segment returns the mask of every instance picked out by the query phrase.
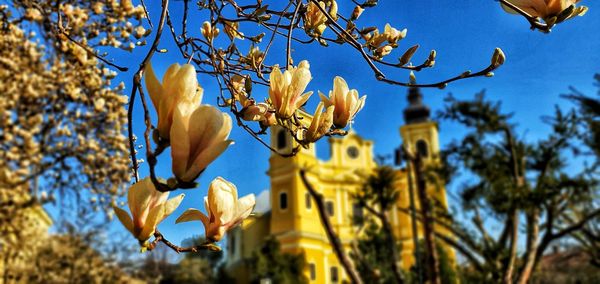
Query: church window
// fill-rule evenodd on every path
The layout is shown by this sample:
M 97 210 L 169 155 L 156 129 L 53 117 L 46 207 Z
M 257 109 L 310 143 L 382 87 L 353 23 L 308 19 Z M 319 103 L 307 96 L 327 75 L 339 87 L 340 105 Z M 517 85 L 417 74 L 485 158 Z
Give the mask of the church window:
M 353 219 L 356 224 L 362 224 L 363 218 L 363 209 L 361 205 L 357 203 L 354 203 L 353 206 Z
M 331 282 L 333 283 L 337 283 L 339 279 L 338 270 L 339 269 L 335 266 L 334 266 L 330 268 L 331 276 Z
M 347 153 L 350 158 L 355 159 L 359 156 L 359 149 L 355 146 L 351 146 L 347 149 Z
M 327 201 L 326 204 L 326 208 L 328 213 L 330 217 L 333 217 L 334 215 L 334 205 L 332 201 Z
M 424 158 L 428 157 L 428 147 L 427 143 L 423 140 L 418 140 L 416 144 L 416 147 L 417 151 L 422 158 Z
M 277 142 L 276 140 L 277 145 L 277 149 L 279 149 L 280 150 L 285 148 L 287 144 L 287 137 L 285 129 L 283 129 L 279 131 L 277 135 Z
M 312 207 L 312 202 L 310 193 L 306 192 L 308 193 L 305 193 L 305 201 L 306 207 L 307 209 L 311 209 Z
M 282 210 L 287 209 L 288 206 L 287 194 L 286 192 L 281 192 L 279 196 L 279 201 L 280 209 Z
M 310 279 L 312 280 L 316 280 L 316 267 L 314 263 L 310 263 L 309 265 L 310 275 Z

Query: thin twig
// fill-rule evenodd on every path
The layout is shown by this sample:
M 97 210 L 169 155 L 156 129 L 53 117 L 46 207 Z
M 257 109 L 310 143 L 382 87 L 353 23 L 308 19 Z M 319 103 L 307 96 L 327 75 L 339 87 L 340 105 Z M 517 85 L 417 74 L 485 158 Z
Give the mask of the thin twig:
M 159 242 L 164 244 L 173 250 L 177 253 L 181 253 L 183 252 L 188 253 L 188 252 L 192 253 L 196 253 L 202 250 L 219 251 L 222 250 L 211 241 L 207 241 L 199 245 L 188 247 L 181 247 L 176 245 L 169 241 L 156 229 L 154 235 L 155 239 L 149 244 L 148 249 L 149 251 L 153 250 Z
M 343 249 L 342 245 L 339 238 L 334 231 L 330 220 L 326 213 L 325 206 L 322 195 L 315 190 L 307 179 L 306 170 L 302 169 L 299 172 L 302 182 L 315 202 L 316 203 L 320 219 L 330 243 L 338 259 L 346 272 L 352 283 L 358 284 L 363 283 L 359 275 L 352 265 Z

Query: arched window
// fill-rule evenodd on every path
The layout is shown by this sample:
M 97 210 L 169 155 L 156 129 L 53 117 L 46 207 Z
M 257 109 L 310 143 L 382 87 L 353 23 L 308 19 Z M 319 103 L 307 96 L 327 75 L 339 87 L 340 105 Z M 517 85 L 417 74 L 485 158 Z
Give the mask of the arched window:
M 288 205 L 287 194 L 286 192 L 281 192 L 279 196 L 279 201 L 280 209 L 283 210 L 287 209 Z
M 338 268 L 336 266 L 332 266 L 330 269 L 331 278 L 331 282 L 333 283 L 337 283 L 339 279 L 338 272 Z
M 418 140 L 416 143 L 416 149 L 419 155 L 423 158 L 429 157 L 428 156 L 428 147 L 427 143 L 423 140 Z
M 334 216 L 334 205 L 332 201 L 328 201 L 324 204 L 326 205 L 326 209 L 327 211 L 329 216 L 332 217 Z
M 312 204 L 311 197 L 310 193 L 306 192 L 308 193 L 305 193 L 305 201 L 306 207 L 307 209 L 311 209 L 312 208 Z
M 276 140 L 278 150 L 283 149 L 286 147 L 287 143 L 287 138 L 286 131 L 283 129 L 277 133 L 277 142 Z
M 358 225 L 360 225 L 363 223 L 364 219 L 363 210 L 362 206 L 358 203 L 354 203 L 353 206 L 353 222 Z
M 310 263 L 309 265 L 310 275 L 310 279 L 312 280 L 316 280 L 316 265 L 314 263 Z

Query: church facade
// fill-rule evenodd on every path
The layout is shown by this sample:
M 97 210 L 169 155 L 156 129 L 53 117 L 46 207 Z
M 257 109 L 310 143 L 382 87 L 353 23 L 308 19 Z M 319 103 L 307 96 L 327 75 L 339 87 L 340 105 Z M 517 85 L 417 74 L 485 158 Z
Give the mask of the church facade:
M 341 283 L 348 279 L 329 243 L 319 218 L 316 206 L 310 196 L 299 175 L 300 169 L 308 169 L 308 178 L 315 189 L 323 195 L 328 216 L 346 252 L 351 251 L 352 242 L 360 236 L 359 227 L 352 223 L 353 218 L 367 214 L 352 198 L 352 194 L 360 190 L 364 184 L 362 176 L 369 175 L 377 165 L 374 160 L 373 141 L 364 139 L 351 129 L 346 136 L 329 138 L 330 158 L 327 162 L 317 158 L 315 144 L 307 149 L 302 149 L 296 156 L 285 158 L 273 153 L 269 160 L 270 166 L 267 173 L 270 177 L 270 211 L 260 215 L 252 216 L 228 234 L 227 251 L 227 270 L 237 279 L 237 283 L 246 283 L 249 276 L 245 262 L 267 237 L 273 236 L 279 241 L 283 253 L 303 254 L 306 262 L 305 274 L 311 283 Z M 409 151 L 418 151 L 424 157 L 426 163 L 438 162 L 436 155 L 439 151 L 438 128 L 436 122 L 429 120 L 429 109 L 422 104 L 422 96 L 418 88 L 410 88 L 408 97 L 410 104 L 404 111 L 404 117 L 406 124 L 400 127 L 400 135 Z M 406 169 L 399 169 L 395 186 L 400 192 L 397 206 L 390 213 L 390 219 L 396 238 L 402 243 L 401 258 L 401 267 L 407 271 L 414 265 L 414 245 L 412 223 L 409 212 L 410 204 L 409 180 L 414 182 L 414 178 L 409 178 Z M 271 131 L 271 145 L 279 151 L 288 152 L 297 145 L 284 129 L 273 127 Z M 429 195 L 447 208 L 446 194 L 444 188 L 428 188 Z M 421 224 L 418 224 L 416 235 L 421 238 Z M 446 248 L 448 255 L 454 260 L 454 252 Z

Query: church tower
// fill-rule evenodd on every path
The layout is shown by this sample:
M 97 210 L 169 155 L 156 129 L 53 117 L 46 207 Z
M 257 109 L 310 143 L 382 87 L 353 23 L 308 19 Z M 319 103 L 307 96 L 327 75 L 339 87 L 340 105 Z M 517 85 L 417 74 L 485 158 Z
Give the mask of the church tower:
M 438 124 L 430 119 L 430 108 L 423 103 L 423 96 L 419 87 L 409 87 L 408 96 L 409 105 L 403 112 L 405 124 L 400 127 L 400 134 L 402 138 L 404 146 L 412 153 L 418 153 L 423 160 L 424 166 L 440 163 L 439 151 L 440 151 L 438 132 Z M 444 211 L 448 210 L 447 198 L 445 188 L 442 183 L 436 184 L 427 184 L 427 196 L 432 200 L 434 205 L 441 207 Z M 455 254 L 452 249 L 442 244 L 451 262 L 455 263 Z M 402 197 L 405 201 L 403 205 L 409 206 L 408 200 L 411 199 L 406 190 Z M 422 224 L 417 223 L 417 233 L 418 239 L 422 238 Z M 416 187 L 414 173 L 405 173 L 412 176 L 413 190 L 417 190 Z M 419 210 L 420 206 L 415 191 L 414 195 L 417 210 Z M 443 232 L 447 232 L 446 229 L 440 226 L 436 226 L 436 231 Z M 414 242 L 409 243 L 411 244 L 406 243 L 412 252 L 414 248 Z M 403 253 L 403 257 L 407 260 L 408 256 Z M 411 258 L 408 262 L 412 262 Z M 409 219 L 409 216 L 404 217 Z
M 404 145 L 413 153 L 419 153 L 422 158 L 427 162 L 437 161 L 439 152 L 438 126 L 436 122 L 429 119 L 430 111 L 429 107 L 423 104 L 423 95 L 418 87 L 410 87 L 408 94 L 409 105 L 404 111 L 404 118 L 405 124 L 400 128 L 400 132 Z
M 272 216 L 270 225 L 272 234 L 276 235 L 283 233 L 296 231 L 300 225 L 302 210 L 306 197 L 302 182 L 300 178 L 299 171 L 302 167 L 308 167 L 317 163 L 315 145 L 312 143 L 308 149 L 300 147 L 299 151 L 296 155 L 289 157 L 285 157 L 273 152 L 269 160 L 270 166 L 268 172 L 271 182 L 271 212 Z M 279 126 L 274 126 L 270 128 L 271 134 L 271 146 L 282 154 L 286 154 L 290 153 L 299 146 L 293 138 L 288 130 Z M 310 116 L 305 116 L 305 120 L 310 120 Z M 303 123 L 310 123 L 310 121 L 304 121 Z

